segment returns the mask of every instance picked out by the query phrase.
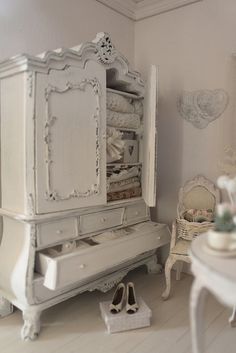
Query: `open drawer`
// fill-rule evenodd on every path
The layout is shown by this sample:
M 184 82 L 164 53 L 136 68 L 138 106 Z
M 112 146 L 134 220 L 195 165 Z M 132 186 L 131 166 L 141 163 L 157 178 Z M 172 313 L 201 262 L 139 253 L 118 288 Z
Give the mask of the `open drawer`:
M 147 221 L 136 225 L 118 230 L 108 231 L 95 236 L 78 241 L 70 253 L 64 253 L 55 247 L 37 253 L 35 271 L 44 276 L 44 286 L 52 290 L 56 290 L 87 278 L 123 262 L 145 252 L 159 247 L 169 242 L 170 238 L 168 228 L 164 225 Z

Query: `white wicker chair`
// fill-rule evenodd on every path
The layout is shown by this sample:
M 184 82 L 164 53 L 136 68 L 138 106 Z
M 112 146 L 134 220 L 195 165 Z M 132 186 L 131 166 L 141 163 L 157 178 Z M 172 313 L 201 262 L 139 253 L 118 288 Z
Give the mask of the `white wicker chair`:
M 179 190 L 179 199 L 177 209 L 177 217 L 172 225 L 172 234 L 170 248 L 170 252 L 165 265 L 166 288 L 162 295 L 163 300 L 168 299 L 171 287 L 171 270 L 174 264 L 178 261 L 177 265 L 176 279 L 179 280 L 182 267 L 184 262 L 190 263 L 190 259 L 188 255 L 188 250 L 192 241 L 197 235 L 202 233 L 213 227 L 213 223 L 206 221 L 202 223 L 194 222 L 190 222 L 184 219 L 183 215 L 186 210 L 193 209 L 205 209 L 203 210 L 211 209 L 214 211 L 217 203 L 219 203 L 220 195 L 219 190 L 211 181 L 200 175 L 185 183 L 185 185 Z

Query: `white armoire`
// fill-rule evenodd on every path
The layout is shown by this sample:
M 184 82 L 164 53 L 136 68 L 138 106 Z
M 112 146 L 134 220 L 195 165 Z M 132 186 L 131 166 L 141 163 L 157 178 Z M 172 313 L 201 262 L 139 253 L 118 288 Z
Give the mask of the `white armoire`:
M 40 332 L 40 315 L 42 310 L 87 290 L 107 291 L 119 282 L 130 270 L 145 264 L 149 272 L 156 272 L 158 268 L 156 254 L 157 248 L 168 243 L 171 237 L 166 225 L 150 221 L 149 207 L 155 206 L 156 194 L 156 99 L 157 93 L 156 70 L 153 66 L 145 86 L 140 74 L 131 69 L 126 58 L 115 49 L 108 34 L 99 32 L 95 40 L 70 49 L 59 49 L 36 56 L 20 55 L 0 63 L 1 148 L 1 208 L 2 228 L 0 242 L 0 315 L 9 312 L 12 304 L 22 310 L 24 323 L 22 330 L 22 339 L 34 339 Z

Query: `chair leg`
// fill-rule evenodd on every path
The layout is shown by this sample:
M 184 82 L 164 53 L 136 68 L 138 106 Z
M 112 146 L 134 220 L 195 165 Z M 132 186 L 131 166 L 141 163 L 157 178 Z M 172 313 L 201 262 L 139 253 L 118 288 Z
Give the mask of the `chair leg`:
M 182 261 L 178 261 L 176 264 L 177 268 L 176 266 L 176 280 L 180 280 L 181 278 L 181 274 L 183 267 L 183 263 Z
M 163 300 L 167 300 L 169 296 L 171 288 L 171 270 L 173 266 L 176 261 L 171 255 L 170 255 L 167 260 L 165 266 L 165 274 L 166 284 L 166 288 L 162 295 Z
M 231 327 L 236 327 L 236 304 L 233 309 L 233 311 L 231 317 L 229 318 L 229 322 Z

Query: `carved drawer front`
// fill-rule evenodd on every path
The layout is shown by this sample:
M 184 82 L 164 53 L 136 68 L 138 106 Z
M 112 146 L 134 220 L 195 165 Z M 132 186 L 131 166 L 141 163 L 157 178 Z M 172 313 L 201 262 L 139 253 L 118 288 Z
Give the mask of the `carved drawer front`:
M 127 205 L 125 212 L 125 216 L 124 218 L 126 223 L 130 223 L 135 222 L 140 220 L 144 220 L 147 216 L 148 218 L 148 211 L 145 203 L 143 202 L 141 202 L 136 204 L 128 206 Z
M 90 214 L 81 216 L 80 219 L 80 233 L 83 234 L 90 233 L 101 230 L 121 225 L 123 221 L 124 209 L 125 208 L 118 208 L 116 209 L 111 210 Z
M 112 232 L 108 232 L 92 237 L 87 240 L 78 241 L 76 248 L 70 253 L 65 253 L 61 255 L 60 252 L 56 253 L 51 251 L 38 253 L 36 260 L 36 271 L 44 276 L 44 286 L 52 290 L 63 288 L 72 284 L 83 280 L 128 260 L 147 251 L 151 250 L 168 243 L 170 238 L 169 232 L 166 226 L 150 222 L 145 222 L 137 225 Z
M 78 233 L 77 219 L 72 217 L 70 218 L 64 219 L 53 222 L 41 224 L 38 225 L 37 238 L 37 246 L 40 247 L 46 246 L 51 244 L 60 242 L 69 239 L 77 237 Z

